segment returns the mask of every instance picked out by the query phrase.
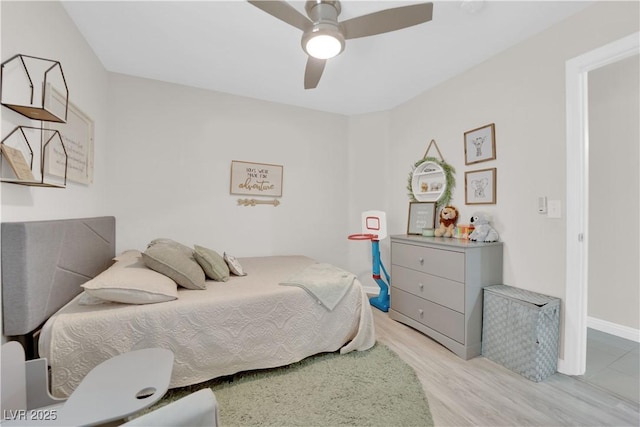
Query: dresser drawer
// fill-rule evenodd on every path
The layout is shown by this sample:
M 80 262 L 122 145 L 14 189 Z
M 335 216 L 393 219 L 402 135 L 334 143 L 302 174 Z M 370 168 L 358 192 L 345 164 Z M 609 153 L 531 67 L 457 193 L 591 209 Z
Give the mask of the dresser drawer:
M 400 243 L 392 243 L 391 248 L 392 263 L 396 265 L 442 277 L 448 279 L 460 282 L 465 282 L 465 253 Z
M 465 315 L 434 303 L 393 287 L 391 289 L 391 308 L 418 322 L 419 322 L 464 345 L 465 319 Z
M 462 283 L 399 266 L 393 264 L 392 269 L 392 286 L 402 290 L 459 312 L 464 314 L 465 298 L 464 284 Z

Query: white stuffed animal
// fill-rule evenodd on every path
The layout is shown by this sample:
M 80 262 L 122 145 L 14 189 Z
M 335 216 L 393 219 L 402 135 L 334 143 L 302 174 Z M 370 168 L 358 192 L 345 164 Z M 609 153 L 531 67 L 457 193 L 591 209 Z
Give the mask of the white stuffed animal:
M 469 239 L 473 241 L 488 242 L 493 242 L 498 241 L 499 237 L 497 232 L 489 223 L 491 219 L 490 215 L 486 213 L 482 212 L 477 212 L 473 214 L 470 220 L 471 223 L 474 227 L 474 231 L 469 235 Z

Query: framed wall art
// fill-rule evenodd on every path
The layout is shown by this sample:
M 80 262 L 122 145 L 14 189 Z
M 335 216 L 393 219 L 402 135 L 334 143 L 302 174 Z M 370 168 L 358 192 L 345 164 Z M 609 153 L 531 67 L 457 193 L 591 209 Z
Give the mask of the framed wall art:
M 494 168 L 465 172 L 465 204 L 471 205 L 476 204 L 496 204 L 496 187 L 497 169 L 495 168 Z
M 85 184 L 93 183 L 94 157 L 94 123 L 92 119 L 69 101 L 66 123 L 44 123 L 45 128 L 58 130 L 67 153 L 63 152 L 62 147 L 55 145 L 48 145 L 44 168 L 45 173 L 55 176 L 64 177 L 66 168 L 67 180 Z M 47 107 L 54 110 L 64 108 L 66 102 L 66 96 L 52 88 L 47 102 Z
M 496 159 L 495 134 L 495 124 L 491 123 L 491 124 L 465 132 L 464 137 L 465 163 L 466 165 L 487 161 Z
M 425 228 L 435 228 L 435 222 L 436 202 L 410 202 L 409 207 L 407 234 L 422 234 L 422 230 Z
M 239 161 L 234 160 L 231 164 L 230 194 L 262 196 L 282 197 L 283 172 L 283 165 L 278 165 Z

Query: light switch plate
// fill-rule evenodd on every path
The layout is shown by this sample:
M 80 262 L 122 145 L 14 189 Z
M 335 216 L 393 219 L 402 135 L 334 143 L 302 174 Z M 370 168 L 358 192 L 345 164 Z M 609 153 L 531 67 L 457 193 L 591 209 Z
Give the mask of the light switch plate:
M 562 216 L 562 212 L 561 201 L 559 200 L 549 200 L 547 204 L 548 213 L 548 217 L 551 218 L 561 218 Z

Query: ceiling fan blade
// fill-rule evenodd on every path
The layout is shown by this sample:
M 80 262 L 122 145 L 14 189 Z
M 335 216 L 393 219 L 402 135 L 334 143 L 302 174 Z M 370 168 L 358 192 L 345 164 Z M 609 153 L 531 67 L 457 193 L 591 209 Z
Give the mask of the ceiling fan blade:
M 307 62 L 305 70 L 304 83 L 304 89 L 312 89 L 316 88 L 322 75 L 326 63 L 326 59 L 319 59 L 309 56 Z
M 433 3 L 423 3 L 419 4 L 388 9 L 354 18 L 341 22 L 345 39 L 351 39 L 370 36 L 387 32 L 394 31 L 430 21 L 432 19 L 433 7 Z
M 277 1 L 271 0 L 267 1 L 263 0 L 258 0 L 256 1 L 248 1 L 249 3 L 280 20 L 293 26 L 303 31 L 304 31 L 314 24 L 305 16 L 299 12 L 285 1 Z

